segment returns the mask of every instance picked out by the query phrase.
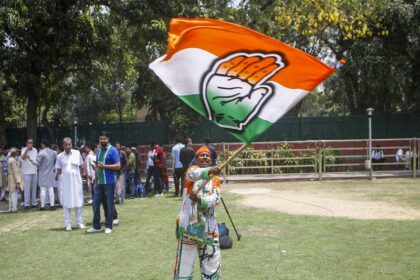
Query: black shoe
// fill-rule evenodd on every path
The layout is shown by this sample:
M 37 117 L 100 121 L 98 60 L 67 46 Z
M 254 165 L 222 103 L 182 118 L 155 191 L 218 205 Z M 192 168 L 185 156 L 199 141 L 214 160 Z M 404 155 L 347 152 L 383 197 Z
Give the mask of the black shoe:
M 32 205 L 31 208 L 36 208 L 36 206 L 34 205 Z
M 53 211 L 57 210 L 56 209 L 56 207 L 54 206 L 50 206 L 50 210 Z
M 41 211 L 45 211 L 45 208 L 44 207 L 40 207 L 39 211 L 40 210 Z
M 25 206 L 24 209 L 26 210 L 30 210 L 30 207 L 29 206 Z

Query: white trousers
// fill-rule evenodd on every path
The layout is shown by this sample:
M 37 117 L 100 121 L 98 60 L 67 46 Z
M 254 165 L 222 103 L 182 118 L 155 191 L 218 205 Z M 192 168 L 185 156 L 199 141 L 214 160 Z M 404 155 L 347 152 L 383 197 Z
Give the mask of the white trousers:
M 25 207 L 30 206 L 35 206 L 37 203 L 36 199 L 37 185 L 37 174 L 24 174 L 24 205 Z
M 54 191 L 53 187 L 40 187 L 40 194 L 41 206 L 43 209 L 47 200 L 50 204 L 50 206 L 54 206 L 54 201 L 55 197 L 54 195 Z M 48 197 L 46 197 L 46 193 L 48 192 Z M 45 199 L 48 198 L 50 199 Z
M 174 280 L 183 279 L 193 279 L 195 258 L 198 252 L 200 262 L 201 274 L 201 279 L 206 280 L 221 279 L 221 261 L 220 248 L 215 246 L 209 245 L 203 245 L 191 244 L 180 241 L 178 241 L 178 247 L 176 260 L 174 272 Z
M 71 226 L 72 222 L 71 221 L 71 209 L 73 209 L 75 210 L 76 222 L 77 225 L 83 224 L 82 213 L 82 207 L 78 207 L 72 208 L 63 207 L 65 223 L 66 226 L 69 225 Z
M 0 201 L 3 200 L 3 199 L 5 196 L 6 191 L 4 187 L 0 187 Z
M 9 209 L 7 210 L 12 211 L 17 211 L 17 195 L 15 191 L 11 192 L 9 192 Z

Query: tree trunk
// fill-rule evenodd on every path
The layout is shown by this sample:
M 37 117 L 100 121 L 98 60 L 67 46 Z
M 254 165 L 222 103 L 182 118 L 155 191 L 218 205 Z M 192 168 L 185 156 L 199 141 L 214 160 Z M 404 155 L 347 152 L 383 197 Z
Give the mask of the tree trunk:
M 344 81 L 346 98 L 347 104 L 351 114 L 356 114 L 360 113 L 361 109 L 358 102 L 357 95 L 357 90 L 355 87 L 354 80 L 351 75 L 347 73 L 343 73 L 342 76 Z
M 0 147 L 7 145 L 6 130 L 5 113 L 4 115 L 5 109 L 5 107 L 3 102 L 1 88 L 0 90 Z
M 51 141 L 53 141 L 53 130 L 51 126 L 51 124 L 48 120 L 47 114 L 48 114 L 50 107 L 50 102 L 46 101 L 45 107 L 43 110 L 42 115 L 41 122 L 46 130 L 47 134 L 47 138 Z
M 26 132 L 28 140 L 30 138 L 34 140 L 35 141 L 37 141 L 37 111 L 39 103 L 39 99 L 37 94 L 33 93 L 34 94 L 29 95 L 26 109 L 27 116 L 26 125 Z M 34 89 L 32 90 L 36 90 L 38 89 Z

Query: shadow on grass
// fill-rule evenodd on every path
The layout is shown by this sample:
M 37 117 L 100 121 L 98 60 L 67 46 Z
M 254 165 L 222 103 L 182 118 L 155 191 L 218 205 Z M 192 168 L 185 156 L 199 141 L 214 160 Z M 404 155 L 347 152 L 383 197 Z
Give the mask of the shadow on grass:
M 65 232 L 66 231 L 64 227 L 60 227 L 58 228 L 51 228 L 47 229 L 50 231 L 63 232 Z

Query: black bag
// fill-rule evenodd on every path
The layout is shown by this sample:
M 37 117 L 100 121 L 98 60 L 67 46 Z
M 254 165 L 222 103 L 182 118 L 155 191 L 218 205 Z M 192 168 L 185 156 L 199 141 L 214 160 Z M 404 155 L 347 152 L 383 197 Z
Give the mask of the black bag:
M 231 249 L 233 245 L 233 241 L 230 236 L 225 236 L 227 235 L 220 237 L 219 239 L 219 243 L 220 249 Z

